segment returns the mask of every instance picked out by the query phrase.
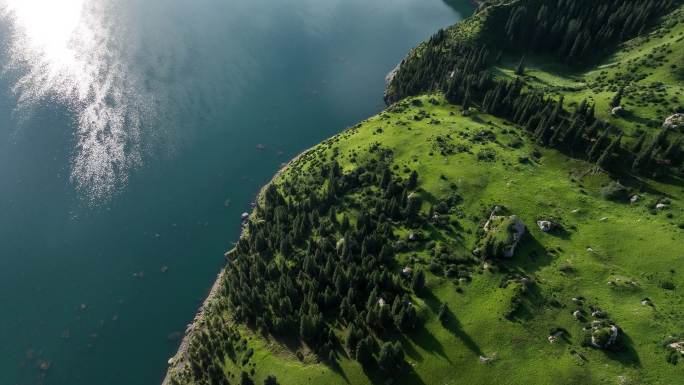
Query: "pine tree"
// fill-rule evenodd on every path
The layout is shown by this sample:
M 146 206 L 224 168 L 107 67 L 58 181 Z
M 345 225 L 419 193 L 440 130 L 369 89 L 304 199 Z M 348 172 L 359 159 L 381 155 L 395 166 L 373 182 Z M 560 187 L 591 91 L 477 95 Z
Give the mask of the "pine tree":
M 414 273 L 411 284 L 412 289 L 414 293 L 419 294 L 424 289 L 425 285 L 425 275 L 424 271 L 420 270 L 419 270 Z
M 517 67 L 516 66 L 515 74 L 519 76 L 523 76 L 525 73 L 525 56 L 523 56 L 520 61 Z
M 620 106 L 624 91 L 624 89 L 622 86 L 618 91 L 613 97 L 610 103 L 610 107 L 614 108 Z
M 445 323 L 447 320 L 449 311 L 447 306 L 446 303 L 442 303 L 439 309 L 438 315 L 438 319 L 439 319 L 441 323 Z
M 462 106 L 463 112 L 468 111 L 471 105 L 471 95 L 470 88 L 469 86 L 466 90 L 463 100 Z
M 360 340 L 356 348 L 356 352 L 355 357 L 356 360 L 363 365 L 367 365 L 371 362 L 373 358 L 372 345 L 372 341 L 370 337 L 367 337 L 361 340 Z
M 599 158 L 596 163 L 600 168 L 604 168 L 611 157 L 616 148 L 619 148 L 622 136 L 620 133 L 617 138 L 613 140 L 609 146 L 607 147 Z
M 642 149 L 646 139 L 646 134 L 645 132 L 640 135 L 640 136 L 634 146 L 633 146 L 631 151 L 636 154 L 640 153 Z

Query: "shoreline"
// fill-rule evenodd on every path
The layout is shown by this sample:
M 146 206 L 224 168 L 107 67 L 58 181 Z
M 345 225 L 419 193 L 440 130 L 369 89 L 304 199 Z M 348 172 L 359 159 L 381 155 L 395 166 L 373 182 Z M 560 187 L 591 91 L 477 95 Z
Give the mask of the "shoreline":
M 223 266 L 220 270 L 207 296 L 198 309 L 193 319 L 187 326 L 183 337 L 176 352 L 168 361 L 168 367 L 163 379 L 161 385 L 172 385 L 171 378 L 171 373 L 177 370 L 182 370 L 187 362 L 187 356 L 188 350 L 193 338 L 203 325 L 206 310 L 219 293 L 222 286 L 223 278 L 227 267 Z M 294 163 L 319 145 L 315 145 L 298 154 L 277 170 L 271 179 L 258 190 L 257 196 L 257 200 L 268 186 L 276 180 Z M 235 248 L 227 251 L 224 255 L 228 256 Z M 245 229 L 242 229 L 238 238 L 242 237 L 242 233 Z
M 218 294 L 222 286 L 223 277 L 225 273 L 227 266 L 222 267 L 207 296 L 198 309 L 194 318 L 186 327 L 186 331 L 176 352 L 169 360 L 167 370 L 161 385 L 172 385 L 171 380 L 171 372 L 178 370 L 182 370 L 187 362 L 187 353 L 191 342 L 197 332 L 201 329 L 205 315 L 205 311 Z M 304 150 L 292 158 L 285 164 L 277 170 L 270 180 L 259 189 L 256 198 L 257 201 L 266 188 L 275 181 L 292 165 L 319 145 L 326 140 L 324 140 L 317 144 Z M 399 68 L 403 64 L 403 60 L 385 77 L 387 82 L 391 81 L 391 77 Z M 476 8 L 475 12 L 484 4 L 484 0 L 470 0 L 470 3 Z M 354 126 L 350 126 L 328 139 L 331 139 L 343 133 Z M 225 256 L 229 255 L 236 249 L 234 248 L 226 252 Z M 238 239 L 241 238 L 244 230 L 244 227 L 240 232 Z M 251 210 L 250 216 L 254 213 L 254 209 Z

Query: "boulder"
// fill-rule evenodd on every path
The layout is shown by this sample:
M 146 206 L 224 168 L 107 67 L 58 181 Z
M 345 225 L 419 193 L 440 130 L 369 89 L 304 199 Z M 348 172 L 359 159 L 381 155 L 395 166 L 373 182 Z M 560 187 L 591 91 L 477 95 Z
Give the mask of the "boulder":
M 664 210 L 668 208 L 668 205 L 663 203 L 658 203 L 655 208 L 658 210 Z
M 632 203 L 633 204 L 638 202 L 640 198 L 640 196 L 636 194 L 634 195 L 630 198 L 630 203 Z
M 544 232 L 549 232 L 555 228 L 556 226 L 554 223 L 548 220 L 539 220 L 538 219 L 537 224 L 540 230 Z
M 595 347 L 601 349 L 605 349 L 615 344 L 617 340 L 619 334 L 619 330 L 616 325 L 603 323 L 604 322 L 593 322 L 591 330 L 591 344 Z
M 485 258 L 496 257 L 505 257 L 509 258 L 513 257 L 516 249 L 526 232 L 526 228 L 523 222 L 515 215 L 508 216 L 496 215 L 499 211 L 497 207 L 491 214 L 489 218 L 483 227 L 486 234 L 480 243 L 480 247 L 476 251 L 475 255 L 480 255 Z
M 677 341 L 679 342 L 675 342 L 668 344 L 668 346 L 669 348 L 676 351 L 681 354 L 684 355 L 684 341 Z
M 614 116 L 619 116 L 623 114 L 625 110 L 624 109 L 622 106 L 617 106 L 613 108 L 612 107 L 611 114 Z
M 672 115 L 666 119 L 665 120 L 663 124 L 664 129 L 665 128 L 674 129 L 684 128 L 684 114 L 680 113 L 675 113 L 677 114 Z

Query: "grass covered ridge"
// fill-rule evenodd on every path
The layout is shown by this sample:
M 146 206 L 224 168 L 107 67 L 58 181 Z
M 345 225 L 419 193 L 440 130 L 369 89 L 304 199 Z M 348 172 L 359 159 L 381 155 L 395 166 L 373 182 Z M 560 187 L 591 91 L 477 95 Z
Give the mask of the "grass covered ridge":
M 429 224 L 420 231 L 429 235 L 421 244 L 397 253 L 392 268 L 397 270 L 406 265 L 427 271 L 427 289 L 424 295 L 411 297 L 425 326 L 397 337 L 405 349 L 409 375 L 400 376 L 396 381 L 401 384 L 480 383 L 537 384 L 614 383 L 623 377 L 632 383 L 671 384 L 682 378 L 682 366 L 667 363 L 668 351 L 662 344 L 669 336 L 682 333 L 683 300 L 677 289 L 684 285 L 684 276 L 680 270 L 684 240 L 678 225 L 684 221 L 680 205 L 682 186 L 643 182 L 638 203 L 612 202 L 602 198 L 601 189 L 610 182 L 608 175 L 594 170 L 589 164 L 537 147 L 504 121 L 485 114 L 463 117 L 460 108 L 449 105 L 440 96 L 428 96 L 405 102 L 317 146 L 282 172 L 274 182 L 279 187 L 335 159 L 347 174 L 377 154 L 378 145 L 392 153 L 392 172 L 407 178 L 413 169 L 419 174 L 418 193 L 425 198 L 422 209 L 424 216 L 456 192 L 463 200 L 446 208 L 446 227 Z M 385 377 L 378 369 L 365 369 L 340 348 L 334 366 L 310 352 L 301 341 L 285 338 L 286 346 L 271 337 L 264 339 L 242 325 L 236 329 L 246 341 L 245 350 L 251 358 L 245 360 L 224 358 L 224 370 L 237 380 L 239 371 L 253 372 L 257 384 L 273 374 L 281 384 L 359 384 L 384 383 Z M 478 240 L 483 220 L 495 204 L 520 217 L 532 232 L 512 259 L 480 262 L 464 274 L 450 276 L 436 268 L 429 272 L 439 249 L 466 258 Z M 626 338 L 624 351 L 608 352 L 584 346 L 584 323 L 577 321 L 572 314 L 578 306 L 572 298 L 583 298 L 582 312 L 590 313 L 589 307 L 599 308 L 621 328 Z M 550 234 L 540 232 L 535 223 L 540 217 L 553 217 L 566 230 Z M 355 218 L 354 203 L 359 197 L 345 197 L 337 215 Z M 667 211 L 654 211 L 652 205 L 667 195 L 672 203 Z M 553 330 L 566 330 L 565 338 L 551 345 L 547 339 Z M 449 308 L 445 323 L 438 319 L 439 307 L 444 302 Z M 405 239 L 409 229 L 396 228 L 397 240 Z M 347 330 L 339 324 L 334 330 L 342 341 Z M 226 323 L 231 323 L 231 314 L 226 310 L 221 316 Z M 653 306 L 641 304 L 648 297 Z M 530 283 L 521 283 L 522 276 Z
M 684 50 L 684 7 L 680 1 L 650 0 L 638 4 L 628 0 L 513 0 L 493 2 L 459 25 L 439 32 L 412 51 L 391 79 L 386 96 L 393 104 L 381 113 L 325 141 L 294 159 L 265 186 L 234 250 L 227 254 L 228 262 L 214 293 L 170 368 L 166 385 L 330 384 L 674 384 L 683 381 L 684 301 L 680 293 L 684 283 L 684 205 L 682 126 L 662 129 L 664 119 L 682 110 Z M 626 24 L 620 32 L 604 25 Z M 516 245 L 522 222 L 527 230 Z

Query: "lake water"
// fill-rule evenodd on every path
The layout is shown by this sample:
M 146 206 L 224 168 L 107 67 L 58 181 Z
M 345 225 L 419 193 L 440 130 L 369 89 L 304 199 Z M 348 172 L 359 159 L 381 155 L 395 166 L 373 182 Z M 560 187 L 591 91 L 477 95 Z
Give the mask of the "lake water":
M 468 1 L 405 0 L 0 0 L 0 385 L 48 384 L 55 385 L 158 385 L 177 346 L 179 334 L 190 321 L 223 262 L 223 253 L 238 236 L 240 212 L 247 211 L 255 193 L 285 161 L 304 149 L 381 110 L 384 77 L 415 44 L 474 10 Z

